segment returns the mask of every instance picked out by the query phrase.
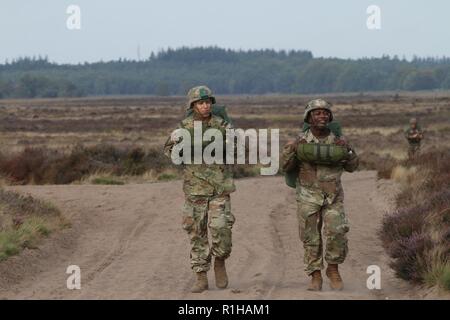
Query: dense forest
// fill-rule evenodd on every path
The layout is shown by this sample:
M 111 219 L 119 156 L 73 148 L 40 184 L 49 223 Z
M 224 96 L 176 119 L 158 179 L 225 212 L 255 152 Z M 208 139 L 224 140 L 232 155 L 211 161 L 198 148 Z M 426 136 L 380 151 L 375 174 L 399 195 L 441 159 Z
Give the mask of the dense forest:
M 264 50 L 237 51 L 212 47 L 168 49 L 152 54 L 145 60 L 141 61 L 121 59 L 115 61 L 73 64 L 58 64 L 50 62 L 47 57 L 25 57 L 0 64 L 0 98 L 69 97 L 103 95 L 184 95 L 190 87 L 199 84 L 207 84 L 218 94 L 255 94 L 278 93 L 284 94 L 338 92 L 356 92 L 390 90 L 411 90 L 450 89 L 450 58 L 415 58 L 410 61 L 396 57 L 364 58 L 355 60 L 332 58 L 315 58 L 310 51 L 286 51 Z

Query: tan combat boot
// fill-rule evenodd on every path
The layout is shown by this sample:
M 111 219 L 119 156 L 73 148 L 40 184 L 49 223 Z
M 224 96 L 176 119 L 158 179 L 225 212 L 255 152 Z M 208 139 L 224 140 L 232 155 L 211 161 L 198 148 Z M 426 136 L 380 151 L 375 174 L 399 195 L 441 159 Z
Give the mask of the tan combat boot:
M 207 273 L 205 272 L 200 272 L 196 273 L 197 278 L 196 282 L 192 288 L 191 291 L 193 293 L 200 293 L 208 289 L 208 284 Z
M 227 287 L 228 285 L 228 279 L 225 266 L 225 259 L 218 258 L 216 257 L 214 261 L 215 280 L 216 284 L 217 287 L 223 289 Z
M 312 280 L 311 278 L 311 282 L 308 288 L 309 291 L 320 291 L 322 288 L 323 279 L 322 278 L 321 272 L 320 270 L 316 270 L 311 274 Z
M 327 276 L 330 280 L 330 287 L 334 290 L 342 290 L 343 288 L 343 282 L 338 270 L 338 265 L 336 264 L 329 264 L 326 270 L 326 274 Z

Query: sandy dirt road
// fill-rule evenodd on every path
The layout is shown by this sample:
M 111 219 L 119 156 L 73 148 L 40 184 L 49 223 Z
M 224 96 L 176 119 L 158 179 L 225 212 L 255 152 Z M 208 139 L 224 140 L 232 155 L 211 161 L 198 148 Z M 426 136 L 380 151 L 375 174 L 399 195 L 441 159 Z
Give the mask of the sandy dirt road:
M 376 182 L 376 172 L 364 171 L 342 176 L 346 199 L 345 206 L 350 223 L 349 244 L 349 256 L 341 269 L 345 285 L 343 292 L 330 291 L 326 278 L 323 292 L 309 292 L 305 290 L 309 281 L 303 271 L 303 250 L 298 234 L 294 190 L 287 187 L 281 177 L 243 179 L 237 181 L 237 192 L 232 195 L 232 209 L 236 219 L 233 236 L 233 252 L 227 264 L 230 281 L 229 289 L 221 290 L 215 288 L 213 274 L 209 271 L 210 290 L 199 294 L 188 293 L 194 278 L 189 266 L 189 248 L 187 235 L 181 228 L 181 208 L 184 201 L 180 181 L 164 183 L 116 186 L 99 186 L 83 185 L 7 187 L 39 198 L 49 200 L 58 206 L 72 222 L 72 227 L 50 236 L 39 249 L 29 250 L 0 264 L 0 298 L 7 299 L 400 299 L 417 298 L 415 291 L 408 285 L 394 278 L 376 234 L 383 214 L 390 204 L 387 195 L 394 193 L 390 182 Z M 81 269 L 81 290 L 68 290 L 66 286 L 68 265 L 78 265 Z M 381 290 L 368 290 L 366 285 L 368 265 L 378 265 L 381 269 Z

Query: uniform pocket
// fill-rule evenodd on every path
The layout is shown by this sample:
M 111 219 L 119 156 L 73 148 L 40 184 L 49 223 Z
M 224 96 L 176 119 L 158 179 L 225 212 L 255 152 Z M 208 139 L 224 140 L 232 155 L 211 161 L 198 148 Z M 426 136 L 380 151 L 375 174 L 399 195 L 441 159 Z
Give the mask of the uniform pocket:
M 204 235 L 206 232 L 207 219 L 208 201 L 208 197 L 188 197 L 185 202 L 183 210 L 183 214 L 182 225 L 183 229 L 190 233 L 194 232 L 198 235 Z
M 226 216 L 227 224 L 230 229 L 232 228 L 236 220 L 234 215 L 232 214 L 231 209 L 231 203 L 228 196 L 228 201 L 225 203 L 224 214 Z
M 341 229 L 343 233 L 345 233 L 349 232 L 350 228 L 348 220 L 344 212 L 342 210 L 341 215 L 342 222 Z
M 193 230 L 195 222 L 194 217 L 194 209 L 192 205 L 187 202 L 186 202 L 183 207 L 182 227 L 182 228 L 188 232 L 190 232 Z

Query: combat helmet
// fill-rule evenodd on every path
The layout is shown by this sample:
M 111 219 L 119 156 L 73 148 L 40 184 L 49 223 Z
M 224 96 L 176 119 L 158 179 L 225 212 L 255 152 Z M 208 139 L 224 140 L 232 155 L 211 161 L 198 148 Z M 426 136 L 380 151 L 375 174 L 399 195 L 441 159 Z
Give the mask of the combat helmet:
M 333 119 L 333 114 L 331 108 L 332 104 L 322 99 L 315 99 L 310 101 L 309 101 L 306 106 L 304 114 L 304 122 L 309 124 L 309 122 L 308 118 L 311 111 L 318 109 L 324 109 L 329 111 L 330 113 L 330 123 Z
M 213 95 L 212 91 L 207 86 L 201 85 L 202 86 L 197 86 L 189 90 L 188 95 L 187 93 L 188 101 L 188 108 L 192 108 L 194 102 L 201 100 L 207 99 L 211 99 L 212 104 L 216 103 L 215 97 Z

